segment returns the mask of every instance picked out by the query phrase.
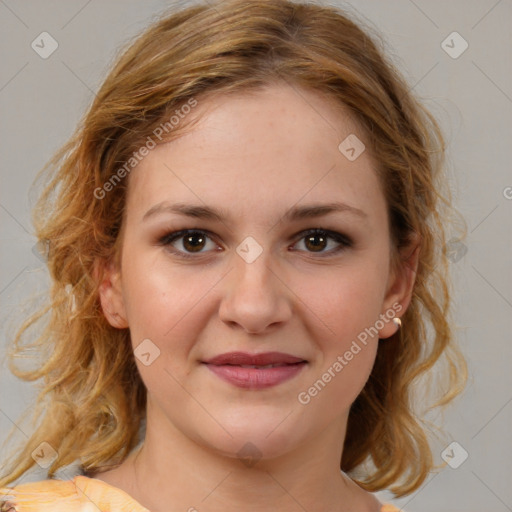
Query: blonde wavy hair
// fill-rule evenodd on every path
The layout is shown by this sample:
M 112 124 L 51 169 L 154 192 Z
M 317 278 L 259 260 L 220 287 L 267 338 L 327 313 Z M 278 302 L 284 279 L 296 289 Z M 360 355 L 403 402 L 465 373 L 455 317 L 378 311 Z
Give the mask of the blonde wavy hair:
M 447 219 L 455 217 L 444 173 L 445 140 L 435 119 L 413 96 L 407 84 L 380 46 L 381 40 L 337 8 L 285 0 L 232 0 L 172 10 L 146 28 L 119 56 L 70 140 L 60 149 L 41 172 L 48 180 L 32 215 L 39 242 L 47 248 L 47 263 L 52 282 L 48 303 L 21 325 L 9 350 L 9 366 L 14 375 L 26 381 L 42 380 L 33 417 L 39 423 L 0 477 L 0 488 L 19 478 L 35 464 L 31 454 L 44 440 L 57 450 L 58 457 L 47 470 L 50 478 L 58 469 L 79 460 L 86 473 L 121 463 L 139 442 L 146 406 L 146 390 L 135 365 L 128 329 L 115 329 L 107 322 L 99 303 L 97 263 L 117 259 L 128 179 L 118 179 L 120 167 L 155 134 L 155 130 L 191 99 L 199 101 L 211 95 L 256 90 L 278 81 L 319 92 L 348 109 L 365 132 L 387 202 L 395 254 L 415 233 L 420 235 L 421 247 L 412 301 L 403 318 L 403 328 L 380 345 L 371 376 L 351 408 L 340 468 L 353 476 L 367 462 L 372 466 L 357 483 L 369 492 L 388 488 L 399 497 L 417 490 L 434 466 L 426 424 L 413 410 L 414 392 L 425 377 L 439 360 L 445 363 L 434 375 L 438 385 L 432 407 L 445 406 L 464 388 L 467 376 L 466 363 L 454 339 L 450 317 L 451 290 L 446 239 Z M 36 369 L 21 370 L 13 360 L 35 350 L 39 357 Z M 186 117 L 166 133 L 164 141 L 173 140 L 194 124 Z M 99 199 L 98 191 L 115 178 L 116 185 Z M 34 339 L 30 328 L 45 322 Z

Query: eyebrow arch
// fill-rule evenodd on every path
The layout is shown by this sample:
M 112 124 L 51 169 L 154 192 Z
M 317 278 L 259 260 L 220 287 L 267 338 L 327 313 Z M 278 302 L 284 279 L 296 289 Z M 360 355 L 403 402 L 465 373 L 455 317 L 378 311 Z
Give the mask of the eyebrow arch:
M 143 216 L 143 222 L 153 215 L 164 213 L 175 213 L 190 217 L 215 221 L 222 222 L 230 217 L 223 210 L 205 206 L 181 203 L 171 204 L 165 201 L 150 208 Z M 289 209 L 283 216 L 283 220 L 290 221 L 306 219 L 319 217 L 338 212 L 350 213 L 365 220 L 369 217 L 365 212 L 359 209 L 342 202 L 332 202 L 323 204 L 314 204 L 303 206 L 295 206 Z

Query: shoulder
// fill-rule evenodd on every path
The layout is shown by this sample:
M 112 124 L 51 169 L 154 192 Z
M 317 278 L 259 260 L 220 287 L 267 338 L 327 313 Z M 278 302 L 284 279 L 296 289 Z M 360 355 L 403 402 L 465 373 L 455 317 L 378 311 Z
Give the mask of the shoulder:
M 69 512 L 80 511 L 80 501 L 72 481 L 52 480 L 45 480 L 43 481 L 20 484 L 14 487 L 0 488 L 0 511 L 27 512 L 37 511 L 44 512 L 49 511 L 54 508 L 57 504 L 69 506 Z
M 111 512 L 150 512 L 123 491 L 96 479 L 83 476 L 77 476 L 71 480 L 47 480 L 22 484 L 12 487 L 0 488 L 0 512 Z

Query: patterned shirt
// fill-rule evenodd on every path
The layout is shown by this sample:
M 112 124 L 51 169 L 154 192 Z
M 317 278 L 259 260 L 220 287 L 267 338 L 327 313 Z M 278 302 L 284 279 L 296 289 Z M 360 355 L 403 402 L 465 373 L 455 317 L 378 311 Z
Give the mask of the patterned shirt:
M 52 479 L 26 483 L 12 487 L 0 488 L 0 512 L 136 512 L 151 512 L 141 505 L 125 492 L 98 479 L 79 475 L 70 480 L 62 480 Z M 404 512 L 390 504 L 384 504 L 379 512 Z

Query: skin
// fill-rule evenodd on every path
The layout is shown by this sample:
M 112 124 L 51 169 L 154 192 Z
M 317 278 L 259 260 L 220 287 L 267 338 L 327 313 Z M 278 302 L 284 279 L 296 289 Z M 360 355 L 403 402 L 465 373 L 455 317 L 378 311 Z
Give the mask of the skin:
M 114 327 L 130 329 L 133 349 L 148 338 L 161 352 L 148 367 L 137 360 L 138 368 L 148 391 L 146 441 L 117 468 L 93 476 L 124 490 L 152 512 L 191 509 L 212 512 L 280 510 L 379 511 L 379 502 L 339 470 L 349 409 L 371 373 L 380 340 L 374 337 L 306 406 L 298 402 L 299 392 L 307 391 L 367 327 L 371 326 L 394 304 L 401 305 L 400 317 L 409 305 L 417 260 L 416 250 L 402 272 L 392 272 L 390 236 L 385 200 L 368 150 L 351 162 L 337 148 L 350 133 L 364 141 L 364 136 L 347 114 L 316 93 L 278 83 L 261 91 L 202 100 L 194 111 L 200 122 L 186 135 L 155 148 L 131 173 L 123 228 L 120 266 L 107 264 L 99 295 L 106 318 Z M 280 351 L 306 359 L 309 363 L 295 378 L 265 390 L 240 389 L 218 378 L 200 362 L 227 351 L 259 352 Z M 190 218 L 166 211 L 143 218 L 147 211 L 161 202 L 181 202 L 226 209 L 228 217 L 222 221 Z M 341 211 L 313 219 L 286 221 L 282 216 L 293 206 L 339 201 L 364 211 L 365 217 Z M 194 238 L 199 254 L 181 238 L 166 246 L 158 243 L 165 234 L 184 229 L 206 230 L 207 239 Z M 308 241 L 303 231 L 313 228 L 335 231 L 351 238 L 354 244 L 334 253 L 341 245 L 333 239 Z M 262 254 L 249 264 L 235 250 L 250 235 L 262 247 Z M 237 452 L 249 441 L 256 448 L 254 464 L 244 463 Z M 393 334 L 398 328 L 389 320 L 378 333 L 383 340 Z M 178 252 L 191 254 L 191 260 L 178 256 Z

